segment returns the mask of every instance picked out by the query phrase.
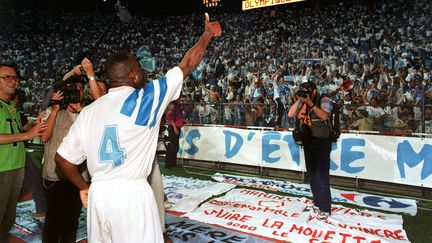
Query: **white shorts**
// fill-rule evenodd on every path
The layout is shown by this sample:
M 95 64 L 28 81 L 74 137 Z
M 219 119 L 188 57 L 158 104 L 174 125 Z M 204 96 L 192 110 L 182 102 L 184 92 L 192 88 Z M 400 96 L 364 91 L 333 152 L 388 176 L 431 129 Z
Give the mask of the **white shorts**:
M 87 222 L 88 241 L 92 243 L 100 242 L 107 243 L 111 242 L 115 243 L 122 242 L 128 243 L 135 242 L 148 242 L 163 243 L 163 238 L 157 206 L 153 192 L 147 181 L 143 179 L 141 180 L 116 180 L 93 182 L 90 187 L 89 194 L 89 199 L 87 215 Z

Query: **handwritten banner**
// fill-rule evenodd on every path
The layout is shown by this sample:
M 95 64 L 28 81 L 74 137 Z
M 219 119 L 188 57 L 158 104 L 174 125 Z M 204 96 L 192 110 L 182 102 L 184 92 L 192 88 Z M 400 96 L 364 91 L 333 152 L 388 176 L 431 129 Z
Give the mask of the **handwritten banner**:
M 407 213 L 413 216 L 417 215 L 417 205 L 415 200 L 399 198 L 393 198 L 356 192 L 354 191 L 347 191 L 331 188 L 332 201 L 339 203 L 347 203 L 363 207 L 367 207 L 382 210 L 393 212 Z M 284 181 L 250 177 L 244 176 L 232 175 L 217 173 L 211 177 L 215 180 L 219 182 L 231 183 L 237 185 L 257 188 L 288 193 L 295 195 L 312 197 L 310 186 L 306 184 L 301 184 L 288 181 Z
M 207 224 L 185 218 L 178 217 L 171 214 L 167 213 L 165 218 L 165 222 L 167 225 L 166 234 L 171 238 L 173 242 L 224 242 L 228 243 L 229 242 L 233 243 L 237 242 L 252 243 L 269 243 L 274 241 L 267 240 L 260 238 L 247 234 L 239 234 L 238 232 Z
M 163 176 L 164 190 L 169 202 L 172 204 L 171 211 L 175 211 L 183 213 L 192 211 L 201 203 L 211 197 L 217 195 L 222 194 L 235 187 L 233 184 L 223 183 L 201 180 L 192 178 L 188 178 L 172 176 Z
M 42 231 L 44 223 L 42 221 L 34 219 L 34 213 L 36 210 L 35 205 L 33 200 L 29 200 L 22 202 L 18 203 L 16 210 L 16 218 L 13 227 L 9 233 L 20 239 L 22 241 L 13 241 L 16 242 L 24 242 L 33 243 L 42 242 Z M 76 237 L 76 242 L 87 242 L 87 212 L 85 208 L 82 208 L 82 211 L 78 220 L 78 225 Z
M 338 142 L 333 144 L 330 167 L 332 175 L 381 181 L 432 188 L 432 138 L 400 137 L 352 134 L 342 134 Z M 183 130 L 180 145 L 179 155 L 181 158 L 224 162 L 263 167 L 301 171 L 305 171 L 303 151 L 293 140 L 291 132 L 250 130 L 221 127 L 204 127 L 186 126 Z
M 249 189 L 233 189 L 222 197 L 213 199 L 203 204 L 197 209 L 184 215 L 191 219 L 232 229 L 251 234 L 292 242 L 391 242 L 409 242 L 403 226 L 402 216 L 366 211 L 359 211 L 341 206 L 332 207 L 332 215 L 325 220 L 318 220 L 312 210 L 306 210 L 312 203 L 309 199 L 283 196 Z

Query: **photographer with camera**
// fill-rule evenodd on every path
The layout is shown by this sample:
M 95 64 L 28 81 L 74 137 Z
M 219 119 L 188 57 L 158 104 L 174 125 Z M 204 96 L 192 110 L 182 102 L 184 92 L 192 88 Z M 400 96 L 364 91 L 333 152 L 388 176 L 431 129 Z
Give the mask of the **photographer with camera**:
M 330 136 L 331 131 L 328 122 L 332 109 L 332 101 L 326 96 L 320 96 L 314 83 L 304 77 L 299 89 L 296 94 L 298 98 L 288 112 L 288 117 L 297 117 L 301 126 L 309 130 L 309 137 L 304 144 L 304 154 L 308 179 L 312 191 L 314 204 L 313 211 L 318 219 L 326 219 L 331 213 L 331 201 L 329 177 L 330 163 L 330 154 L 332 147 L 332 142 Z
M 48 127 L 41 136 L 41 140 L 45 142 L 44 153 L 44 161 L 42 174 L 47 200 L 47 208 L 42 238 L 44 242 L 75 242 L 78 225 L 78 219 L 81 212 L 82 205 L 79 193 L 79 189 L 66 178 L 57 167 L 54 158 L 57 150 L 70 128 L 77 118 L 79 113 L 83 108 L 82 102 L 84 97 L 84 81 L 80 74 L 85 71 L 88 76 L 91 96 L 97 98 L 104 94 L 104 84 L 96 81 L 94 77 L 93 67 L 88 59 L 84 59 L 81 65 L 77 65 L 71 71 L 64 75 L 63 79 L 53 85 L 52 97 L 45 97 L 50 100 L 51 111 L 49 116 L 46 121 Z M 84 176 L 89 182 L 89 177 L 85 166 L 79 169 Z
M 101 96 L 107 93 L 107 88 L 105 83 L 97 80 L 95 74 L 92 62 L 87 58 L 84 58 L 81 63 L 81 64 L 76 66 L 71 70 L 67 73 L 64 76 L 62 80 L 66 80 L 71 77 L 76 76 L 82 75 L 84 71 L 86 75 L 89 83 L 90 94 L 93 99 L 95 100 Z

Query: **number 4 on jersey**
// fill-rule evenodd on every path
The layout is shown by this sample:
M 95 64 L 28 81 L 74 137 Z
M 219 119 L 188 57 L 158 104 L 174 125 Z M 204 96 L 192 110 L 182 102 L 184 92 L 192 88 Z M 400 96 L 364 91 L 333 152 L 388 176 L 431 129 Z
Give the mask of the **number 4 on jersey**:
M 119 166 L 123 164 L 125 157 L 126 159 L 126 154 L 125 149 L 120 147 L 118 135 L 118 130 L 117 125 L 112 125 L 108 126 L 105 126 L 103 134 L 99 148 L 99 159 L 100 163 L 112 163 L 114 168 Z

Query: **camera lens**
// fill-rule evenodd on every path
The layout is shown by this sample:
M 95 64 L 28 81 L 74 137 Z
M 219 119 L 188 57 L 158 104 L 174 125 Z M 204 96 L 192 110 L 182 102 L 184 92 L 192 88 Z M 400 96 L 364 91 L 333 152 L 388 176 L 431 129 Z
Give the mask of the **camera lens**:
M 296 93 L 296 95 L 303 98 L 307 98 L 308 94 L 308 92 L 303 90 L 298 90 Z

